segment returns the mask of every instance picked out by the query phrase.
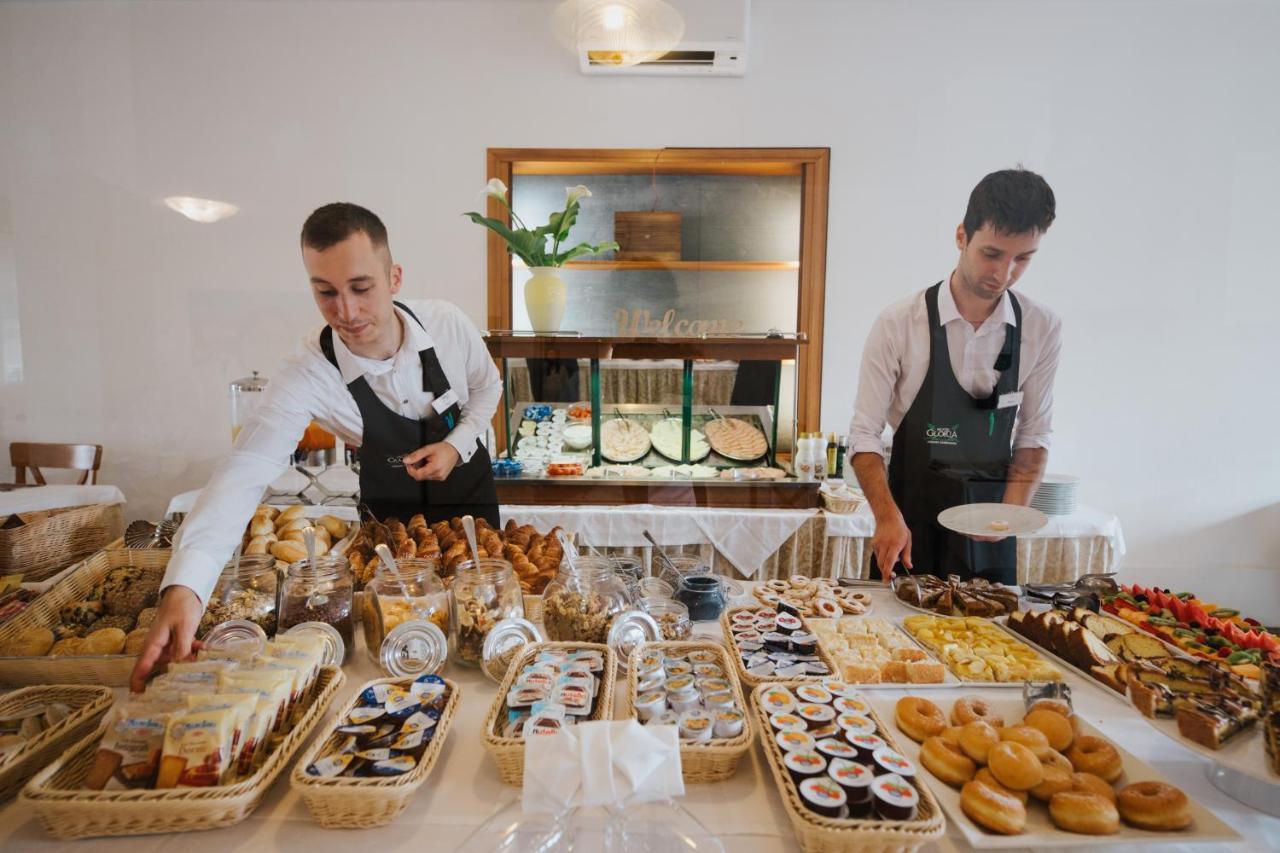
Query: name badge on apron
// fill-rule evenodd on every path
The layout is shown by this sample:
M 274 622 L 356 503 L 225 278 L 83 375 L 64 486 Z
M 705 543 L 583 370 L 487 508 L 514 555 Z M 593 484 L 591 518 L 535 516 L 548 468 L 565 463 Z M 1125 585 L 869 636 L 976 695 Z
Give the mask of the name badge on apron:
M 449 389 L 443 394 L 435 398 L 431 404 L 437 414 L 443 414 L 451 407 L 458 404 L 458 398 L 456 393 L 453 389 Z
M 1001 394 L 998 399 L 997 409 L 1001 409 L 1019 406 L 1023 398 L 1023 392 L 1019 391 Z

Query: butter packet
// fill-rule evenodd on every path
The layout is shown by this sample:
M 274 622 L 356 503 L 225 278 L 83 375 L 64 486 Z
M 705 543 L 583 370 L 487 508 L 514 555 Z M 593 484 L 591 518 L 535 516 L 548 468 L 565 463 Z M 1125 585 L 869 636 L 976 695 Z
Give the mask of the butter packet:
M 166 732 L 171 715 L 183 707 L 178 703 L 164 703 L 145 699 L 125 703 L 112 710 L 111 718 L 84 781 L 84 787 L 94 790 L 121 790 L 150 788 L 155 781 L 163 750 Z

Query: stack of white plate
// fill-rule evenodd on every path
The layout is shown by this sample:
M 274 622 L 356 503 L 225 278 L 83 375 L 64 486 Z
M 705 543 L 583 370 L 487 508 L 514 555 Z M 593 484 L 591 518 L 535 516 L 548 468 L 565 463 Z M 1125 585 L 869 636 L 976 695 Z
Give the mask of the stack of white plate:
M 1077 495 L 1079 480 L 1076 476 L 1047 473 L 1043 478 L 1031 502 L 1031 506 L 1048 515 L 1069 515 L 1075 512 L 1078 506 Z

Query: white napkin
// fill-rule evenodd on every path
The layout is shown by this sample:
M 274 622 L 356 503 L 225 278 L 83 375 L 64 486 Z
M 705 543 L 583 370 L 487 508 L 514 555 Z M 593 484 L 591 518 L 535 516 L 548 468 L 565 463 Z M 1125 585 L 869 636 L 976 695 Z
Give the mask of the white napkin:
M 701 512 L 693 516 L 693 520 L 715 547 L 746 577 L 754 576 L 765 562 L 818 511 L 811 509 L 802 511 L 796 510 L 735 512 L 731 510 L 709 513 Z
M 634 720 L 586 722 L 564 728 L 556 734 L 526 738 L 523 785 L 523 807 L 526 812 L 548 812 L 557 814 L 571 808 L 618 805 L 666 799 L 684 794 L 677 727 L 673 726 L 643 726 Z

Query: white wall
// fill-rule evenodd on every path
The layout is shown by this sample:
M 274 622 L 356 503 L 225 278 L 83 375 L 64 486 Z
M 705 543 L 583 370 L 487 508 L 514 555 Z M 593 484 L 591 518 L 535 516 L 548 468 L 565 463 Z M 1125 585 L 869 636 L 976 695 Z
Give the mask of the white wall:
M 16 439 L 95 440 L 107 445 L 103 476 L 131 496 L 130 516 L 156 516 L 172 493 L 199 486 L 228 444 L 226 382 L 255 368 L 267 372 L 315 320 L 295 246 L 301 219 L 320 202 L 349 198 L 384 216 L 411 295 L 451 297 L 484 324 L 484 234 L 457 214 L 478 205 L 486 146 L 831 146 L 832 162 L 823 428 L 845 428 L 862 341 L 878 308 L 945 275 L 953 262 L 952 234 L 970 188 L 985 172 L 1021 161 L 1047 175 L 1059 197 L 1059 219 L 1019 287 L 1057 309 L 1066 327 L 1051 469 L 1082 475 L 1084 500 L 1121 515 L 1130 545 L 1129 567 L 1145 577 L 1198 578 L 1221 569 L 1280 569 L 1280 458 L 1269 435 L 1280 414 L 1273 376 L 1280 297 L 1269 252 L 1280 194 L 1279 4 L 1272 2 L 843 2 L 755 0 L 748 76 L 740 80 L 582 78 L 547 30 L 550 1 L 413 3 L 14 3 L 0 7 L 0 310 L 18 301 L 23 379 L 0 387 L 0 445 Z M 237 202 L 241 214 L 211 227 L 185 221 L 157 204 L 175 193 Z

